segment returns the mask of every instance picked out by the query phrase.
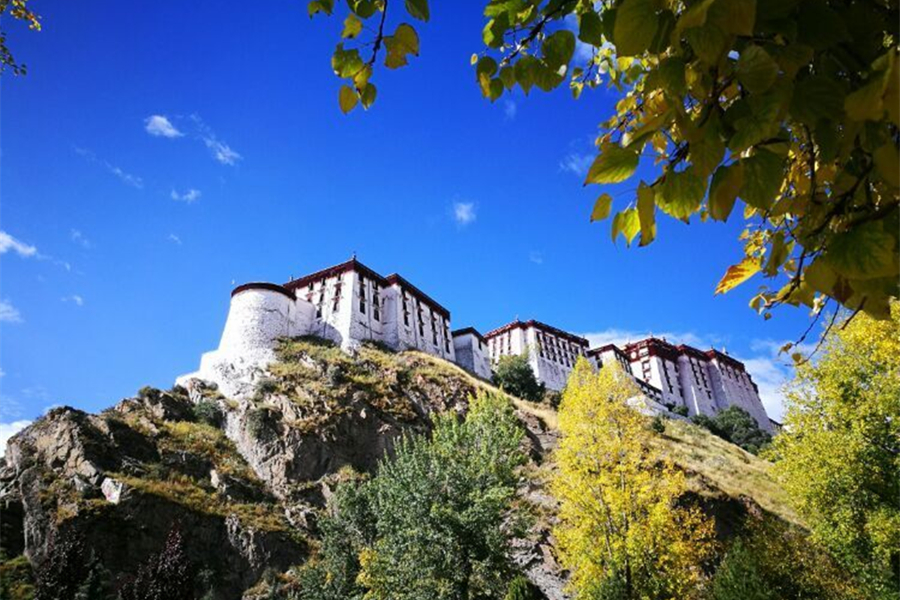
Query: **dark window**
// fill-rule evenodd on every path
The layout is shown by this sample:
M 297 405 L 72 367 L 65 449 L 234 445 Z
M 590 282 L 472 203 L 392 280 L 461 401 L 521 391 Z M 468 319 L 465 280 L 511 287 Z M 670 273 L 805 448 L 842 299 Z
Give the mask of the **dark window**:
M 365 278 L 360 278 L 359 285 L 359 311 L 365 315 L 366 309 L 365 283 Z

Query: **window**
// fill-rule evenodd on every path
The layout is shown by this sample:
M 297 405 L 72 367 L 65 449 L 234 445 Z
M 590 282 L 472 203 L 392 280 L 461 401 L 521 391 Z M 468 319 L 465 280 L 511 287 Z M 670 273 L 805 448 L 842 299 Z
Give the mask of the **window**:
M 437 332 L 437 328 L 435 315 L 432 312 L 431 319 L 432 342 L 434 345 L 438 345 Z
M 365 278 L 361 277 L 359 283 L 359 311 L 364 314 L 366 313 L 366 304 L 365 285 L 366 281 Z
M 380 295 L 379 288 L 376 284 L 373 291 L 373 317 L 375 321 L 380 321 Z
M 424 322 L 422 309 L 421 305 L 417 305 L 417 318 L 418 322 L 419 338 L 424 337 Z
M 402 305 L 404 325 L 408 327 L 410 323 L 409 322 L 409 306 L 407 294 L 404 290 L 402 293 Z

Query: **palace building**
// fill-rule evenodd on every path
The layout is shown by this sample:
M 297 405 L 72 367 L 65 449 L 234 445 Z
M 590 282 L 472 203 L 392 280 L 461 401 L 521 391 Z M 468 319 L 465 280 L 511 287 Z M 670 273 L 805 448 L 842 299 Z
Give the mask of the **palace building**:
M 279 338 L 312 335 L 331 340 L 349 352 L 368 340 L 379 342 L 395 350 L 418 350 L 455 363 L 481 378 L 491 380 L 493 366 L 504 356 L 526 354 L 537 379 L 551 390 L 562 390 L 578 358 L 585 357 L 598 369 L 616 360 L 636 379 L 645 397 L 660 407 L 686 406 L 689 415 L 713 415 L 729 406 L 738 405 L 754 417 L 763 429 L 771 431 L 773 427 L 765 412 L 756 387 L 742 363 L 717 350 L 704 351 L 652 337 L 619 348 L 612 344 L 592 349 L 585 338 L 535 320 L 511 322 L 482 335 L 472 327 L 452 330 L 449 310 L 397 273 L 383 277 L 354 258 L 283 284 L 260 282 L 242 284 L 232 291 L 230 308 L 218 349 L 203 354 L 198 371 L 178 378 L 177 383 L 184 385 L 196 378 L 217 383 L 226 395 L 242 395 L 252 390 L 273 356 Z

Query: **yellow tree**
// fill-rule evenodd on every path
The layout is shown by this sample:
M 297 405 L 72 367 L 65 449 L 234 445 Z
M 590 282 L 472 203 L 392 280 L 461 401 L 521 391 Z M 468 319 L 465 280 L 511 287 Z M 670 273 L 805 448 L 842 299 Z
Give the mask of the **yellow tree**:
M 686 490 L 685 476 L 652 447 L 648 419 L 632 406 L 641 393 L 637 386 L 618 364 L 607 365 L 596 374 L 586 359 L 580 359 L 569 380 L 559 411 L 560 444 L 556 454 L 558 466 L 551 488 L 560 504 L 559 523 L 554 532 L 561 562 L 572 573 L 571 586 L 579 598 L 614 597 L 633 599 L 693 598 L 697 596 L 703 579 L 701 565 L 714 552 L 713 523 L 696 508 L 680 505 L 678 501 Z
M 898 598 L 900 586 L 896 564 L 900 563 L 900 359 L 900 305 L 893 303 L 891 320 L 878 321 L 860 314 L 845 328 L 830 335 L 818 360 L 799 367 L 794 381 L 787 390 L 787 411 L 784 431 L 775 438 L 773 452 L 777 458 L 776 469 L 786 490 L 817 541 L 826 547 L 849 571 L 858 575 L 872 597 Z

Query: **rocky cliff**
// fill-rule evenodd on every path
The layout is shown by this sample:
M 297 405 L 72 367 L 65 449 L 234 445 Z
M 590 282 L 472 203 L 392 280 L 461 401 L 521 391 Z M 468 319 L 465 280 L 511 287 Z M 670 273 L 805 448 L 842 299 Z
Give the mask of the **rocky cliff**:
M 276 362 L 256 377 L 244 396 L 228 398 L 198 381 L 166 391 L 146 389 L 96 416 L 68 407 L 55 409 L 10 440 L 0 476 L 1 546 L 6 558 L 24 554 L 32 566 L 43 564 L 55 539 L 67 533 L 80 534 L 116 583 L 130 576 L 147 557 L 160 549 L 174 523 L 184 532 L 188 552 L 197 564 L 215 575 L 214 597 L 221 600 L 254 597 L 253 589 L 267 571 L 283 572 L 304 562 L 316 546 L 316 522 L 336 484 L 351 472 L 370 472 L 403 434 L 428 432 L 433 414 L 448 411 L 465 412 L 470 394 L 489 385 L 451 364 L 418 352 L 394 353 L 376 346 L 363 346 L 352 356 L 314 337 L 283 341 Z M 554 411 L 517 401 L 533 461 L 521 494 L 539 516 L 528 536 L 515 542 L 514 558 L 548 599 L 563 598 L 563 577 L 554 561 L 549 533 L 554 503 L 542 487 L 547 451 L 554 444 Z M 716 472 L 729 469 L 725 457 L 706 475 L 697 460 L 699 442 L 690 440 L 682 427 L 682 438 L 669 438 L 674 457 L 695 474 L 696 489 L 729 520 L 728 511 L 741 513 L 741 489 L 733 475 L 716 481 Z M 762 462 L 733 447 L 737 460 L 760 472 L 754 486 L 765 488 L 766 472 Z M 759 498 L 768 509 L 777 511 L 777 500 Z M 18 574 L 23 560 L 14 558 Z

